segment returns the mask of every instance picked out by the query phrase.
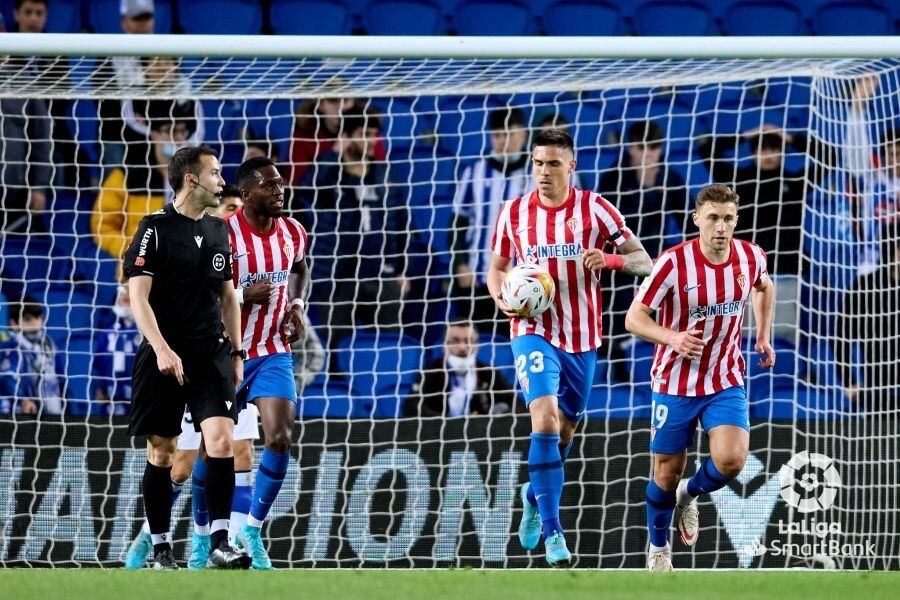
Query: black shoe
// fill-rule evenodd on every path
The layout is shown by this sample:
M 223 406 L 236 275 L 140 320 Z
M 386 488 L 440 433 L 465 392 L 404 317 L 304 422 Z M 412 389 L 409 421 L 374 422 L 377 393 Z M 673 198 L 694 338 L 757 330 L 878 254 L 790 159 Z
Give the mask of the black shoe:
M 207 568 L 214 569 L 249 569 L 252 563 L 252 558 L 247 553 L 237 550 L 224 542 L 210 552 L 207 562 Z
M 159 552 L 155 556 L 152 565 L 153 570 L 179 570 L 179 567 L 176 562 L 172 551 L 170 549 Z

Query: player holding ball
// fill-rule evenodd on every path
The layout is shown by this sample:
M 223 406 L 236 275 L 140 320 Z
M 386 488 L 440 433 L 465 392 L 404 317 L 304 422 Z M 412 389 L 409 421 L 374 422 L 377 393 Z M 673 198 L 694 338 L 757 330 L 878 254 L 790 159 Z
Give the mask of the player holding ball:
M 596 349 L 601 343 L 601 290 L 597 271 L 606 268 L 645 278 L 651 271 L 652 261 L 617 209 L 598 194 L 570 187 L 569 181 L 576 167 L 573 139 L 564 131 L 552 129 L 537 134 L 532 144 L 532 168 L 538 189 L 503 204 L 492 241 L 493 256 L 488 275 L 488 286 L 500 310 L 510 318 L 512 345 L 519 383 L 525 395 L 532 422 L 531 444 L 528 457 L 529 481 L 522 486 L 523 515 L 519 528 L 519 540 L 527 551 L 536 548 L 543 533 L 547 562 L 553 566 L 567 566 L 572 560 L 559 519 L 559 507 L 564 478 L 563 464 L 571 449 L 574 432 L 585 411 L 596 362 Z M 550 274 L 556 290 L 545 311 L 524 312 L 505 301 L 501 289 L 514 259 Z M 618 249 L 618 255 L 602 252 L 608 242 Z

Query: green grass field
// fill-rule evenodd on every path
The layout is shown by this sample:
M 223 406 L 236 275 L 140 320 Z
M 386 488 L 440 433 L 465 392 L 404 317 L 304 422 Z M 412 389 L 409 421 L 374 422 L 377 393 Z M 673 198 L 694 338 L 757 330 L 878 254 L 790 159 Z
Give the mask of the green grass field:
M 509 598 L 589 598 L 593 600 L 628 599 L 668 600 L 699 598 L 749 599 L 854 600 L 872 600 L 897 597 L 900 586 L 900 573 L 838 572 L 736 572 L 680 572 L 668 575 L 633 571 L 523 571 L 445 570 L 423 571 L 333 570 L 297 570 L 266 573 L 246 572 L 157 573 L 152 571 L 130 572 L 119 570 L 51 570 L 9 569 L 0 571 L 0 600 L 63 598 L 67 600 L 167 600 L 179 598 L 222 598 L 226 600 L 291 600 L 295 599 L 336 600 L 354 599 L 377 600 L 404 600 L 410 598 L 478 600 L 499 600 Z

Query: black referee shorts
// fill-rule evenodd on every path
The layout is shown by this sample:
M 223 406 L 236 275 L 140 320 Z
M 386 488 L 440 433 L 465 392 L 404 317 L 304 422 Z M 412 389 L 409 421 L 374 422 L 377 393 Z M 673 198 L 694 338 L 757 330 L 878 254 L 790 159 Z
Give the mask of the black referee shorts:
M 237 420 L 232 361 L 230 355 L 231 344 L 226 338 L 216 338 L 211 343 L 173 349 L 182 361 L 186 380 L 184 386 L 180 385 L 174 376 L 160 373 L 157 366 L 157 357 L 151 346 L 144 340 L 136 353 L 133 372 L 133 393 L 131 403 L 129 430 L 130 436 L 155 435 L 168 438 L 177 437 L 182 431 L 181 424 L 185 406 L 189 408 L 196 431 L 200 431 L 200 423 L 210 417 L 224 416 Z

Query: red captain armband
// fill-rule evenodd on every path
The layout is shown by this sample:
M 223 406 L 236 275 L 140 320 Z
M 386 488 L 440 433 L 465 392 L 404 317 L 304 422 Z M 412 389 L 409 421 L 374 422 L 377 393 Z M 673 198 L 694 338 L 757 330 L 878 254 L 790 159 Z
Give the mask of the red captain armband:
M 622 270 L 624 267 L 624 258 L 622 255 L 606 253 L 604 251 L 603 255 L 605 263 L 605 268 L 609 270 L 618 271 Z

